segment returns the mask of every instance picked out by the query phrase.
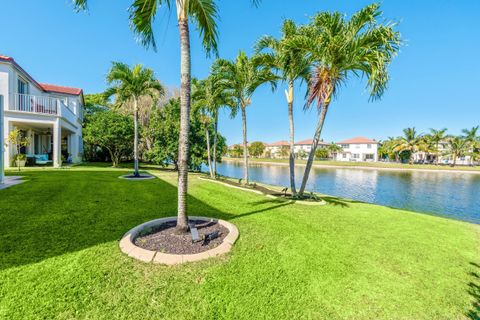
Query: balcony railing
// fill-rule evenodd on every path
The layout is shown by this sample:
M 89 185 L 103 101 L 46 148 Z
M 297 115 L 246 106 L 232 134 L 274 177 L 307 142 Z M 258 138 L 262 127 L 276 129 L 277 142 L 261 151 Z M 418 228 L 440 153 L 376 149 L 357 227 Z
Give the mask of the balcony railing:
M 25 112 L 45 114 L 54 115 L 58 115 L 60 107 L 60 101 L 59 99 L 46 96 L 40 96 L 24 94 L 13 94 L 10 103 L 9 110 L 14 111 L 20 111 Z

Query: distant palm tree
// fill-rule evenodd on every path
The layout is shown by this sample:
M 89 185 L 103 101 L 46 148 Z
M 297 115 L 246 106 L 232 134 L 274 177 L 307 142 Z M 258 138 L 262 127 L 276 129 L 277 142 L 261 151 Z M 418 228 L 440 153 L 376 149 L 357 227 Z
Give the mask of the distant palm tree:
M 310 63 L 306 56 L 306 52 L 295 47 L 287 45 L 287 41 L 298 34 L 298 28 L 292 20 L 285 20 L 282 27 L 282 37 L 278 40 L 271 36 L 264 36 L 257 41 L 256 46 L 257 53 L 262 52 L 261 56 L 263 64 L 272 68 L 278 72 L 282 80 L 287 83 L 288 89 L 284 90 L 288 106 L 288 111 L 290 138 L 289 162 L 290 168 L 290 183 L 293 197 L 296 193 L 295 176 L 294 123 L 293 113 L 294 93 L 295 80 L 308 81 L 310 73 Z
M 202 44 L 208 53 L 217 51 L 217 41 L 218 37 L 216 20 L 218 16 L 215 0 L 134 0 L 130 10 L 130 18 L 132 29 L 139 37 L 143 45 L 147 48 L 151 46 L 156 49 L 153 27 L 153 23 L 159 8 L 164 7 L 170 11 L 175 5 L 180 36 L 181 76 L 181 86 L 180 95 L 181 109 L 179 143 L 178 170 L 178 204 L 177 231 L 182 232 L 188 231 L 188 222 L 186 202 L 188 183 L 188 163 L 189 143 L 188 138 L 190 126 L 191 64 L 189 18 L 194 21 L 200 33 L 202 40 Z M 86 9 L 87 0 L 72 0 L 78 10 Z
M 216 60 L 214 64 L 214 70 L 220 77 L 226 81 L 226 85 L 230 91 L 235 100 L 235 105 L 234 112 L 240 109 L 242 117 L 243 141 L 244 173 L 243 183 L 249 184 L 248 167 L 248 150 L 247 131 L 246 108 L 250 105 L 252 95 L 259 86 L 269 82 L 273 90 L 276 86 L 276 81 L 279 79 L 273 74 L 271 70 L 260 63 L 261 61 L 258 56 L 248 57 L 245 52 L 240 51 L 235 61 L 231 61 L 223 59 Z
M 462 137 L 454 136 L 456 137 L 450 137 L 447 141 L 447 151 L 446 149 L 445 155 L 451 156 L 452 158 L 452 166 L 454 167 L 456 164 L 457 158 L 460 157 L 465 156 L 468 151 L 469 147 L 469 143 L 468 140 Z
M 333 157 L 339 153 L 343 152 L 343 148 L 339 145 L 332 142 L 332 143 L 327 146 L 327 150 L 328 150 L 330 156 Z
M 480 136 L 478 135 L 480 127 L 480 126 L 475 126 L 477 127 L 473 127 L 469 130 L 470 129 L 463 129 L 462 132 L 464 134 L 463 138 L 468 142 L 469 146 L 469 152 L 470 160 L 470 164 L 473 165 L 473 163 L 475 156 L 475 150 L 477 145 L 480 140 Z
M 131 68 L 126 64 L 119 62 L 113 62 L 112 67 L 107 75 L 107 82 L 112 86 L 105 91 L 105 95 L 107 99 L 114 95 L 118 104 L 124 107 L 130 103 L 133 104 L 134 124 L 134 176 L 140 176 L 139 172 L 138 149 L 138 112 L 139 114 L 138 103 L 139 99 L 144 96 L 149 96 L 155 99 L 164 95 L 165 91 L 163 87 L 155 77 L 153 70 L 146 68 L 139 64 Z
M 387 69 L 392 59 L 397 53 L 401 44 L 400 35 L 395 29 L 396 24 L 391 22 L 377 21 L 382 16 L 378 4 L 372 4 L 357 12 L 348 20 L 339 12 L 323 12 L 314 16 L 310 24 L 301 30 L 301 34 L 288 41 L 289 45 L 295 48 L 306 50 L 309 58 L 312 62 L 312 73 L 310 79 L 306 109 L 316 102 L 319 115 L 312 145 L 299 193 L 301 197 L 304 192 L 309 176 L 327 112 L 333 98 L 337 95 L 340 88 L 352 76 L 367 78 L 367 86 L 372 100 L 381 98 L 387 87 L 389 76 Z
M 422 144 L 422 135 L 418 134 L 415 128 L 414 127 L 410 128 L 403 129 L 404 136 L 398 138 L 398 143 L 393 150 L 400 153 L 405 152 L 409 152 L 409 163 L 412 164 L 413 162 L 413 157 L 415 153 L 419 150 Z
M 217 139 L 218 117 L 219 110 L 221 107 L 228 106 L 234 109 L 234 101 L 232 96 L 230 95 L 231 91 L 227 90 L 225 83 L 217 74 L 212 74 L 204 80 L 192 79 L 192 100 L 195 108 L 199 109 L 202 115 L 201 119 L 205 126 L 207 143 L 207 154 L 209 171 L 212 178 L 216 178 L 216 149 Z M 211 155 L 211 147 L 208 127 L 209 128 L 212 121 L 214 124 L 213 158 Z
M 438 130 L 432 128 L 430 129 L 430 133 L 428 136 L 430 141 L 434 146 L 433 150 L 435 154 L 435 164 L 438 165 L 440 156 L 440 150 L 439 152 L 440 143 L 446 139 L 446 135 L 447 129 L 445 128 Z

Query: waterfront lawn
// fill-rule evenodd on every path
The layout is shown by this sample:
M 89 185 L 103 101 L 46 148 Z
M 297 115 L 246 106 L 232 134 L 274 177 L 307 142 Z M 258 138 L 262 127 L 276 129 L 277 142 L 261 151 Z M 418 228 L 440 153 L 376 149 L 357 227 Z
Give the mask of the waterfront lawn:
M 460 166 L 458 165 L 454 167 L 447 165 L 419 164 L 388 163 L 386 162 L 364 162 L 344 161 L 322 160 L 315 160 L 313 163 L 318 166 L 328 166 L 351 167 L 359 167 L 401 169 L 411 169 L 434 170 L 444 170 L 449 171 L 453 170 L 464 171 L 476 171 L 480 172 L 480 166 Z M 253 163 L 258 162 L 265 163 L 288 164 L 289 160 L 287 159 L 258 158 L 253 158 L 249 157 L 249 162 Z M 226 157 L 222 160 L 229 161 L 241 162 L 243 158 L 230 158 Z M 294 163 L 301 165 L 306 164 L 306 160 L 297 159 Z
M 154 171 L 160 179 L 144 181 L 126 181 L 117 178 L 124 172 L 112 169 L 82 167 L 69 170 L 43 170 L 22 172 L 28 181 L 0 192 L 0 319 L 254 319 L 292 319 L 296 318 L 331 319 L 475 319 L 479 316 L 480 292 L 480 229 L 477 225 L 377 206 L 330 198 L 327 206 L 314 207 L 287 203 L 197 179 L 197 175 L 190 175 L 189 213 L 193 214 L 227 219 L 237 225 L 240 231 L 240 238 L 229 255 L 197 263 L 171 267 L 141 263 L 122 254 L 118 248 L 118 241 L 127 230 L 141 223 L 155 218 L 174 215 L 176 204 L 176 172 Z

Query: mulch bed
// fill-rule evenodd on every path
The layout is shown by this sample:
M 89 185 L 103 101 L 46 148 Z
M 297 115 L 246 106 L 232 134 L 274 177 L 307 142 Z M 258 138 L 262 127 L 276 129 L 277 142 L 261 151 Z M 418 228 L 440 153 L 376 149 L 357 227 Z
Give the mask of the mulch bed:
M 219 232 L 219 237 L 207 242 L 202 241 L 192 242 L 192 237 L 190 232 L 179 234 L 175 231 L 176 221 L 167 222 L 149 229 L 143 231 L 140 235 L 135 238 L 134 243 L 137 246 L 149 250 L 172 254 L 193 254 L 203 252 L 214 248 L 221 244 L 223 240 L 229 233 L 228 229 L 214 221 L 190 220 L 189 223 L 195 222 L 200 238 L 203 239 L 205 235 L 218 230 Z

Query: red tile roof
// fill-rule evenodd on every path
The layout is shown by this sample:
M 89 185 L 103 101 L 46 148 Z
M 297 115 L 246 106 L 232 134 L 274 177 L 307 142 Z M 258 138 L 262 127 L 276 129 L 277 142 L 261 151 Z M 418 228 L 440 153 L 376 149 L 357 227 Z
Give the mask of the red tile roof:
M 3 55 L 0 55 L 0 61 L 3 61 L 11 63 L 21 71 L 38 87 L 43 90 L 47 92 L 53 92 L 66 94 L 73 95 L 79 95 L 83 93 L 83 90 L 78 88 L 74 88 L 55 85 L 39 83 L 34 79 L 11 57 Z
M 353 138 L 338 142 L 335 143 L 339 144 L 378 144 L 378 142 L 374 140 L 368 138 L 362 137 L 355 137 Z
M 313 139 L 305 139 L 307 140 L 298 141 L 300 142 L 295 142 L 295 145 L 311 145 L 313 143 Z M 327 145 L 329 144 L 323 141 L 319 141 L 318 145 Z
M 289 146 L 289 143 L 287 141 L 281 140 L 282 141 L 279 141 L 266 145 L 270 147 L 281 146 Z
M 68 94 L 73 95 L 79 95 L 82 93 L 82 89 L 69 87 L 54 85 L 50 84 L 40 83 L 40 85 L 44 91 L 60 93 Z

